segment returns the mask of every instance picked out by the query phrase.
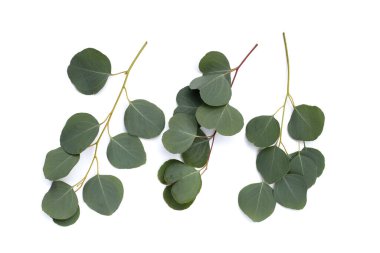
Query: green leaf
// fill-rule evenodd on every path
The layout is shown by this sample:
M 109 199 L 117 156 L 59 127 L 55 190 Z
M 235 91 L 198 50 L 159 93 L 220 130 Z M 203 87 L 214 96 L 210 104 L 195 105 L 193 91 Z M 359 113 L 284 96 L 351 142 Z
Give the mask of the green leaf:
M 163 144 L 168 151 L 172 153 L 182 153 L 188 149 L 192 144 L 196 136 L 198 126 L 196 120 L 191 115 L 182 113 L 174 114 L 169 121 L 169 129 L 163 134 L 162 139 Z
M 188 208 L 192 205 L 193 201 L 189 202 L 190 203 L 181 204 L 175 201 L 175 200 L 173 197 L 171 192 L 172 186 L 166 186 L 163 193 L 163 197 L 168 206 L 175 210 L 184 210 Z
M 111 138 L 107 150 L 107 156 L 110 163 L 115 167 L 120 169 L 127 168 L 125 169 L 135 168 L 145 164 L 146 160 L 146 154 L 143 145 L 138 137 L 129 135 L 128 133 L 122 133 L 118 135 Z
M 149 139 L 158 136 L 163 130 L 165 126 L 165 118 L 164 114 L 161 109 L 154 104 L 142 99 L 131 101 L 128 107 L 125 112 L 124 120 L 125 126 L 129 134 L 143 138 Z
M 317 177 L 321 176 L 324 170 L 325 166 L 325 159 L 323 155 L 319 150 L 312 148 L 303 148 L 305 149 L 301 150 L 301 154 L 312 159 L 316 165 L 317 167 Z
M 165 172 L 168 167 L 175 163 L 183 164 L 182 162 L 175 159 L 171 159 L 169 160 L 164 162 L 164 164 L 162 164 L 159 170 L 157 175 L 160 182 L 163 184 L 167 185 L 167 183 L 164 178 Z
M 264 220 L 270 216 L 273 212 L 275 208 L 276 202 L 274 198 L 273 191 L 271 187 L 267 184 L 263 182 L 261 183 L 257 183 L 248 185 L 241 190 L 238 197 L 238 202 L 241 209 L 248 217 L 254 221 L 259 222 Z
M 283 150 L 276 146 L 272 146 L 261 150 L 257 156 L 256 163 L 257 168 L 263 178 L 266 182 L 270 184 L 275 182 L 281 179 L 290 169 L 289 165 L 289 161 L 288 157 Z
M 71 155 L 67 153 L 61 148 L 57 148 L 57 149 L 52 150 L 47 153 L 43 169 L 44 174 L 47 179 L 54 181 L 64 177 L 68 175 L 72 169 L 77 163 L 79 161 L 80 157 L 79 155 Z
M 307 187 L 303 177 L 299 175 L 295 174 L 286 175 L 279 181 L 274 185 L 274 196 L 277 202 L 283 206 L 289 208 L 299 210 L 303 208 L 306 204 L 307 200 Z
M 203 102 L 200 97 L 199 92 L 198 90 L 192 90 L 187 86 L 183 88 L 178 92 L 176 99 L 178 105 L 174 112 L 174 114 L 179 113 L 186 113 L 191 115 L 195 115 L 197 109 Z
M 315 184 L 317 176 L 317 167 L 313 160 L 303 155 L 299 152 L 297 152 L 297 155 L 292 158 L 290 162 L 290 173 L 302 175 L 308 188 Z
M 100 214 L 105 215 L 112 215 L 118 208 L 123 198 L 123 193 L 124 191 L 122 183 L 117 177 L 110 175 L 100 175 L 98 174 L 87 181 L 83 189 L 83 199 L 86 204 L 92 209 Z
M 227 104 L 228 105 L 218 107 L 214 107 L 203 105 L 199 107 L 196 113 L 196 118 L 199 124 L 204 127 L 210 129 L 215 129 L 219 134 L 227 136 L 231 136 L 241 131 L 244 125 L 244 120 L 240 112 L 233 107 Z
M 280 126 L 278 121 L 272 116 L 260 116 L 256 117 L 249 121 L 246 127 L 246 136 L 249 141 L 258 147 L 266 147 L 270 146 L 276 142 L 279 137 L 280 133 Z
M 64 151 L 70 154 L 79 154 L 89 146 L 95 139 L 99 131 L 99 124 L 97 120 L 91 115 L 87 113 L 77 113 L 70 117 L 67 121 L 61 133 L 60 140 L 61 147 L 65 150 Z
M 99 92 L 104 86 L 108 78 L 111 74 L 111 64 L 109 59 L 104 54 L 97 50 L 92 48 L 88 48 L 78 53 L 72 58 L 67 70 L 68 75 L 71 81 L 78 90 L 80 92 L 87 95 L 95 94 Z
M 166 168 L 164 176 L 164 179 L 169 185 L 172 184 L 171 193 L 174 199 L 177 203 L 182 204 L 188 203 L 194 201 L 201 188 L 202 184 L 200 173 L 192 167 L 181 163 L 175 163 Z
M 218 73 L 225 73 L 230 71 L 231 69 L 229 62 L 225 55 L 220 52 L 215 51 L 211 51 L 206 54 L 201 60 L 199 64 L 199 69 L 204 75 Z M 230 75 L 231 74 L 227 74 L 226 77 L 229 82 L 231 82 Z
M 190 89 L 199 89 L 201 98 L 205 103 L 211 106 L 220 106 L 228 104 L 231 98 L 232 94 L 231 87 L 231 83 L 227 80 L 225 76 L 228 73 L 223 73 L 221 74 L 213 74 L 201 76 L 193 80 L 190 84 Z
M 289 134 L 292 138 L 296 140 L 307 141 L 312 141 L 318 138 L 318 136 L 322 133 L 325 119 L 324 114 L 321 109 L 315 106 L 304 105 L 300 105 L 295 107 L 290 119 L 288 126 L 288 130 Z
M 190 148 L 183 153 L 181 155 L 183 160 L 185 164 L 187 164 L 191 166 L 200 168 L 202 167 L 207 163 L 210 152 L 210 149 L 209 140 L 206 136 L 202 130 L 198 129 L 198 131 L 197 135 L 202 137 L 199 137 L 195 138 Z
M 57 224 L 58 225 L 66 227 L 67 226 L 73 225 L 79 218 L 80 214 L 80 210 L 79 205 L 77 209 L 77 210 L 73 216 L 67 219 L 53 219 L 53 222 Z
M 52 183 L 52 184 L 49 190 L 45 195 L 42 202 L 42 208 L 44 212 L 54 219 L 68 219 L 74 215 L 78 208 L 78 200 L 76 195 L 71 186 L 61 181 L 56 181 Z

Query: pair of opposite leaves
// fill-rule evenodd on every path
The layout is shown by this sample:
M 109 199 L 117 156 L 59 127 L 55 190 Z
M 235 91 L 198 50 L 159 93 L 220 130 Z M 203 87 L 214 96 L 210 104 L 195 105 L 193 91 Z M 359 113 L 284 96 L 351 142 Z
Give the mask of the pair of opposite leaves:
M 65 226 L 73 224 L 78 218 L 80 212 L 76 195 L 72 186 L 58 180 L 68 175 L 80 158 L 80 153 L 93 144 L 99 133 L 100 126 L 105 122 L 100 123 L 91 115 L 87 113 L 76 113 L 68 119 L 61 133 L 60 140 L 61 147 L 47 153 L 43 169 L 45 177 L 50 180 L 54 181 L 48 192 L 44 197 L 42 204 L 43 209 L 57 224 Z M 143 146 L 139 138 L 149 139 L 158 136 L 163 131 L 165 124 L 165 117 L 161 109 L 146 100 L 139 99 L 131 101 L 125 112 L 124 121 L 128 133 L 122 133 L 111 137 L 107 149 L 107 158 L 114 167 L 122 169 L 138 168 L 146 162 L 146 154 Z M 70 80 L 80 92 L 87 95 L 95 94 L 101 90 L 111 75 L 111 63 L 105 55 L 95 49 L 89 48 L 78 53 L 73 57 L 67 70 Z M 117 177 L 110 175 L 102 175 L 98 174 L 84 183 L 83 199 L 90 208 L 103 215 L 110 215 L 118 209 L 123 197 L 123 185 Z M 112 116 L 112 111 L 105 120 Z
M 244 213 L 254 221 L 262 221 L 272 214 L 276 206 L 276 202 L 285 207 L 298 210 L 303 208 L 306 204 L 307 200 L 307 190 L 315 183 L 317 178 L 322 174 L 325 166 L 325 160 L 323 155 L 319 150 L 312 148 L 305 148 L 300 151 L 288 155 L 281 149 L 274 145 L 280 136 L 280 123 L 272 116 L 265 115 L 253 118 L 246 126 L 246 136 L 249 141 L 259 148 L 263 148 L 259 153 L 256 160 L 256 165 L 259 172 L 263 179 L 263 182 L 248 185 L 241 190 L 238 197 L 238 202 L 241 209 Z M 322 111 L 316 106 L 303 105 L 295 106 L 288 124 L 288 132 L 291 137 L 298 141 L 312 141 L 317 139 L 323 131 L 325 117 Z M 275 184 L 273 190 L 269 184 Z

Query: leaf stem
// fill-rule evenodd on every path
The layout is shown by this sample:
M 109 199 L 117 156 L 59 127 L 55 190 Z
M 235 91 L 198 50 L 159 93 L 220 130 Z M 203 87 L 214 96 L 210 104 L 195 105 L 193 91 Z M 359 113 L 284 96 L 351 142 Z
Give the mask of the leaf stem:
M 231 81 L 231 86 L 233 85 L 236 78 L 237 74 L 241 67 L 248 58 L 257 47 L 258 45 L 257 43 L 249 52 L 237 67 L 233 69 L 235 72 L 232 82 Z
M 101 139 L 106 129 L 110 137 L 111 137 L 109 130 L 109 125 L 114 112 L 117 105 L 124 90 L 126 92 L 127 98 L 130 103 L 130 101 L 128 97 L 126 86 L 128 77 L 130 72 L 138 58 L 141 54 L 147 44 L 147 42 L 145 42 L 136 55 L 129 67 L 128 70 L 120 73 L 116 73 L 119 74 L 124 73 L 125 75 L 124 81 L 112 108 L 111 111 L 106 118 L 100 125 L 105 124 L 102 129 L 99 136 L 96 141 L 96 142 L 90 145 L 91 146 L 95 146 L 95 149 L 91 163 L 84 177 L 77 183 L 72 187 L 76 187 L 78 188 L 74 191 L 78 191 L 83 185 L 90 171 L 95 160 L 96 160 L 97 168 L 97 174 L 99 174 L 99 163 L 97 155 L 98 147 Z

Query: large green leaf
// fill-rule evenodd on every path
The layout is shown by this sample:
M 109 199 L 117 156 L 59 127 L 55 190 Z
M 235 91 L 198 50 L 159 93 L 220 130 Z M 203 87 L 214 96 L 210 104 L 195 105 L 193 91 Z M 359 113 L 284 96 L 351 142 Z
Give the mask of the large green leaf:
M 193 80 L 190 84 L 190 89 L 199 89 L 201 98 L 205 103 L 211 106 L 219 106 L 226 105 L 230 101 L 232 94 L 231 88 L 231 84 L 226 78 L 226 74 L 222 73 L 223 74 L 213 74 L 201 76 Z
M 290 119 L 288 126 L 288 130 L 289 134 L 292 138 L 296 140 L 307 141 L 312 141 L 318 138 L 318 136 L 322 133 L 325 119 L 324 114 L 321 109 L 316 106 L 300 105 L 295 107 Z
M 111 74 L 111 64 L 108 58 L 104 54 L 97 50 L 92 48 L 88 48 L 78 53 L 72 58 L 67 70 L 68 75 L 71 81 L 78 90 L 80 92 L 87 95 L 95 94 L 99 92 L 104 86 L 108 78 Z
M 87 113 L 77 113 L 70 117 L 67 121 L 61 133 L 60 140 L 61 147 L 68 153 L 73 154 L 79 154 L 89 146 L 95 139 L 99 131 L 99 124 L 97 120 L 91 115 Z
M 166 186 L 163 193 L 163 197 L 168 206 L 175 210 L 183 210 L 188 208 L 192 205 L 193 201 L 189 202 L 190 203 L 181 204 L 177 202 L 176 201 L 173 197 L 171 192 L 172 186 Z
M 312 148 L 305 148 L 301 150 L 301 154 L 312 159 L 316 165 L 317 167 L 317 176 L 319 177 L 323 173 L 325 166 L 325 159 L 323 155 L 319 150 Z
M 165 126 L 165 118 L 164 114 L 161 109 L 154 104 L 142 99 L 131 101 L 128 107 L 125 112 L 124 119 L 125 126 L 129 134 L 143 138 L 149 139 L 158 136 L 163 130 Z
M 65 226 L 68 226 L 73 225 L 79 218 L 80 214 L 80 210 L 79 205 L 77 209 L 77 210 L 73 216 L 67 219 L 53 219 L 53 222 L 57 224 L 58 225 L 67 227 Z
M 175 159 L 171 159 L 169 160 L 164 162 L 159 169 L 158 174 L 157 173 L 158 178 L 161 183 L 166 185 L 167 183 L 164 178 L 165 172 L 168 167 L 175 163 L 184 164 L 180 161 Z
M 52 184 L 49 190 L 45 195 L 42 202 L 42 208 L 44 212 L 54 219 L 68 219 L 74 215 L 78 208 L 78 200 L 76 195 L 71 186 L 61 181 L 56 181 L 52 183 Z
M 246 136 L 249 141 L 258 147 L 266 147 L 270 146 L 276 142 L 279 137 L 280 133 L 280 126 L 278 121 L 272 116 L 258 116 L 249 121 L 246 127 Z
M 68 175 L 72 169 L 77 163 L 79 161 L 80 157 L 79 155 L 73 155 L 66 153 L 61 147 L 56 149 L 55 149 L 48 152 L 46 156 L 45 162 L 43 167 L 43 171 L 46 178 L 53 181 L 64 177 Z
M 174 112 L 174 114 L 179 113 L 186 113 L 191 115 L 195 115 L 197 108 L 203 103 L 200 97 L 199 91 L 197 90 L 192 90 L 187 86 L 183 88 L 177 93 L 177 95 L 176 100 L 178 105 Z
M 286 155 L 284 151 L 276 146 L 272 146 L 261 150 L 257 156 L 256 163 L 257 168 L 263 178 L 266 182 L 270 184 L 275 182 L 281 179 L 290 169 L 288 156 Z
M 199 63 L 199 69 L 204 75 L 218 73 L 224 73 L 229 72 L 231 68 L 228 60 L 225 55 L 220 52 L 214 51 L 210 51 L 203 57 Z M 226 77 L 229 82 L 231 81 L 230 76 L 230 74 L 227 74 Z
M 204 127 L 210 129 L 215 129 L 220 135 L 230 136 L 240 132 L 244 125 L 244 120 L 240 112 L 233 107 L 227 104 L 228 105 L 217 107 L 213 107 L 205 105 L 200 106 L 196 113 L 196 118 L 199 124 Z
M 292 158 L 290 162 L 290 173 L 298 174 L 303 176 L 306 184 L 308 188 L 315 184 L 318 172 L 317 167 L 313 160 L 308 157 L 303 155 L 299 152 L 298 151 L 297 155 Z
M 263 183 L 257 183 L 248 185 L 241 190 L 238 197 L 238 202 L 241 209 L 246 215 L 254 221 L 259 222 L 264 220 L 272 214 L 275 208 L 276 202 L 274 198 L 273 191 L 271 187 L 267 183 L 261 182 Z
M 201 137 L 199 137 L 195 138 L 190 148 L 187 150 L 181 155 L 183 160 L 185 164 L 199 168 L 204 166 L 207 163 L 210 152 L 209 138 L 206 136 L 202 130 L 198 129 L 198 131 L 197 135 Z
M 277 202 L 283 206 L 289 208 L 298 210 L 303 208 L 306 204 L 307 200 L 307 187 L 303 177 L 299 175 L 295 174 L 289 174 L 284 176 L 281 180 L 276 183 L 274 187 L 274 196 Z
M 109 161 L 114 167 L 122 169 L 124 168 L 129 169 L 138 167 L 146 163 L 146 154 L 143 145 L 138 137 L 129 135 L 128 133 L 122 133 L 118 135 L 111 138 L 107 150 L 107 156 Z
M 163 144 L 168 151 L 172 153 L 182 153 L 188 149 L 193 143 L 194 139 L 197 135 L 197 128 L 198 126 L 196 121 L 192 115 L 181 113 L 173 115 L 169 122 L 169 129 L 163 134 L 162 139 Z
M 182 163 L 178 164 L 179 163 L 174 163 L 166 168 L 164 178 L 165 182 L 167 182 L 170 186 L 172 183 L 171 193 L 174 199 L 177 203 L 182 204 L 188 203 L 194 201 L 201 188 L 202 184 L 200 173 L 192 167 Z
M 118 208 L 123 198 L 124 189 L 121 181 L 117 177 L 110 175 L 100 175 L 98 174 L 87 181 L 83 189 L 83 199 L 86 204 L 92 209 L 97 212 L 103 215 L 112 215 Z

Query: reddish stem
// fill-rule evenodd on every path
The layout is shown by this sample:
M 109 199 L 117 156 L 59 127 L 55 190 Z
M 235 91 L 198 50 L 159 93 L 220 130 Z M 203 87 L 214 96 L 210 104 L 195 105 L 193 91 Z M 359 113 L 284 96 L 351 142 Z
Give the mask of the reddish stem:
M 237 75 L 240 68 L 248 58 L 251 54 L 256 48 L 259 45 L 257 44 L 256 44 L 245 57 L 242 61 L 235 69 L 234 77 L 233 78 L 231 84 L 232 87 L 234 83 Z M 208 169 L 208 165 L 213 148 L 216 135 L 216 129 L 213 134 L 211 136 L 211 143 L 210 150 L 206 164 L 202 172 L 201 171 L 201 175 Z

